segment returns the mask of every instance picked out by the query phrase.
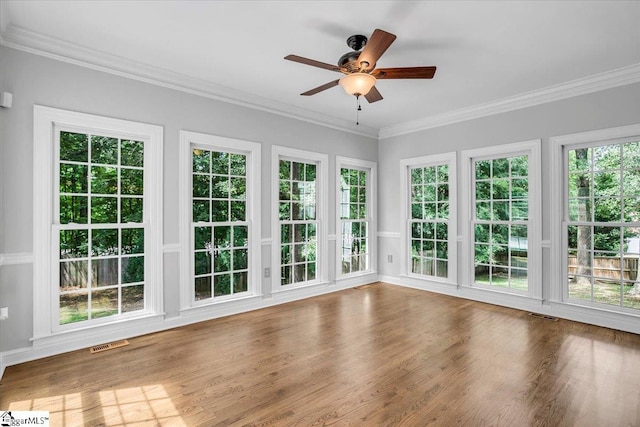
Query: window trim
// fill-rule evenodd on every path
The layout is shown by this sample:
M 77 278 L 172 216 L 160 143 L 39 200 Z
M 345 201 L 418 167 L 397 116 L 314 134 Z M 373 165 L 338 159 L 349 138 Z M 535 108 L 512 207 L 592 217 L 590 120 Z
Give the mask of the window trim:
M 272 239 L 271 293 L 278 293 L 290 291 L 328 283 L 328 226 L 327 222 L 328 214 L 328 155 L 320 153 L 274 145 L 272 149 L 272 161 L 271 168 L 272 174 L 271 199 L 272 205 L 271 209 L 272 215 L 271 227 Z M 316 174 L 316 220 L 318 224 L 316 231 L 317 246 L 316 263 L 316 277 L 315 281 L 303 282 L 298 284 L 294 283 L 285 286 L 281 286 L 280 259 L 280 248 L 281 244 L 279 210 L 279 163 L 281 159 L 302 162 L 313 162 L 317 163 Z
M 371 274 L 377 273 L 377 173 L 377 163 L 375 162 L 340 156 L 336 156 L 335 170 L 335 188 L 336 196 L 335 200 L 336 208 L 336 243 L 335 247 L 336 259 L 336 280 L 341 280 Z M 341 201 L 340 187 L 341 171 L 342 168 L 360 169 L 368 172 L 366 192 L 367 202 L 367 218 L 365 219 L 368 225 L 368 239 L 369 261 L 368 269 L 351 273 L 342 274 L 341 253 L 342 245 L 340 205 Z
M 461 151 L 462 177 L 463 223 L 462 236 L 462 244 L 463 287 L 510 295 L 523 296 L 542 301 L 542 215 L 541 160 L 541 139 L 506 144 Z M 528 264 L 527 268 L 528 286 L 527 291 L 518 291 L 491 286 L 485 286 L 474 283 L 474 240 L 473 223 L 475 216 L 473 211 L 474 205 L 473 199 L 475 191 L 472 184 L 473 161 L 477 159 L 490 159 L 515 156 L 527 154 L 529 159 L 528 180 L 529 187 L 528 252 Z
M 261 224 L 259 213 L 261 204 L 260 192 L 261 164 L 261 145 L 258 143 L 191 131 L 180 130 L 179 137 L 180 141 L 179 156 L 180 166 L 179 170 L 180 206 L 179 216 L 181 249 L 180 258 L 180 311 L 236 301 L 262 295 L 261 282 L 261 252 L 260 248 Z M 247 293 L 243 293 L 236 297 L 222 297 L 196 301 L 192 280 L 193 276 L 192 241 L 191 225 L 192 221 L 192 166 L 191 149 L 193 145 L 199 145 L 211 150 L 217 150 L 247 155 L 247 199 L 246 222 L 250 225 L 249 242 L 249 261 L 248 265 L 249 277 Z
M 71 332 L 119 324 L 125 321 L 139 319 L 163 314 L 162 236 L 162 205 L 163 187 L 162 183 L 163 127 L 159 126 L 42 106 L 34 104 L 33 210 L 33 245 L 34 251 L 33 274 L 33 292 L 39 298 L 34 298 L 33 329 L 33 340 L 38 340 Z M 58 240 L 52 235 L 57 231 L 54 214 L 56 190 L 54 186 L 59 179 L 53 175 L 57 168 L 54 164 L 56 144 L 56 131 L 60 128 L 105 132 L 145 142 L 144 219 L 145 243 L 145 309 L 128 314 L 100 319 L 96 322 L 60 325 L 54 317 L 57 312 L 53 307 L 57 300 L 52 284 L 57 283 L 54 265 L 57 258 L 55 253 L 58 249 L 51 246 Z
M 449 152 L 440 154 L 404 159 L 400 160 L 400 184 L 401 192 L 400 211 L 403 224 L 401 231 L 400 259 L 404 261 L 400 265 L 400 275 L 413 278 L 453 285 L 457 285 L 458 255 L 457 248 L 458 244 L 457 215 L 458 207 L 457 200 L 457 152 Z M 448 235 L 448 278 L 413 273 L 410 268 L 411 258 L 409 254 L 409 247 L 411 239 L 411 222 L 409 205 L 411 198 L 411 188 L 410 169 L 416 167 L 440 166 L 438 165 L 449 165 L 449 212 Z
M 581 302 L 568 299 L 568 287 L 565 278 L 565 274 L 567 270 L 567 242 L 563 232 L 565 224 L 568 220 L 568 211 L 566 207 L 568 191 L 567 172 L 565 168 L 565 158 L 567 150 L 577 146 L 581 147 L 620 142 L 632 138 L 640 138 L 640 124 L 629 125 L 551 137 L 549 141 L 550 148 L 551 182 L 551 206 L 552 212 L 557 214 L 551 216 L 551 237 L 552 235 L 550 275 L 551 279 L 550 300 L 555 303 L 583 307 L 591 309 L 629 315 L 636 315 L 638 313 L 630 312 L 623 307 L 595 305 L 587 301 Z

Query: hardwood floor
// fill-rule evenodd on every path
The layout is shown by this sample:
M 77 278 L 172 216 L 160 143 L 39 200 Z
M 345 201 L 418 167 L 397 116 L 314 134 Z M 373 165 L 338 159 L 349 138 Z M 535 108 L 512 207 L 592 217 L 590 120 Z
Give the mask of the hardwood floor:
M 563 320 L 555 322 L 530 316 L 525 312 L 379 283 L 359 289 L 354 289 L 131 339 L 129 346 L 94 354 L 83 350 L 9 367 L 0 384 L 0 410 L 50 410 L 52 426 L 97 425 L 254 426 L 311 426 L 322 425 L 391 426 L 454 425 L 489 426 L 640 426 L 640 336 Z

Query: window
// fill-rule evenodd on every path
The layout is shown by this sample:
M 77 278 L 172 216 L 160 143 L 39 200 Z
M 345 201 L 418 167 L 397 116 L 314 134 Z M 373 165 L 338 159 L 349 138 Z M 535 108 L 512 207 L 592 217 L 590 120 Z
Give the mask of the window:
M 80 133 L 61 130 L 56 132 L 59 147 L 57 161 L 59 179 L 56 215 L 59 228 L 59 323 L 64 324 L 106 317 L 144 309 L 145 262 L 143 211 L 144 193 L 144 142 L 88 133 Z
M 159 184 L 162 135 L 162 128 L 153 126 L 36 106 L 34 110 L 35 142 L 34 170 L 35 198 L 43 209 L 35 209 L 39 214 L 34 225 L 34 242 L 40 250 L 34 253 L 36 291 L 49 301 L 37 301 L 34 316 L 36 330 L 42 337 L 58 331 L 99 324 L 161 312 L 161 275 L 159 270 L 161 223 L 161 188 Z
M 260 149 L 259 144 L 191 132 L 181 131 L 183 183 L 189 189 L 183 192 L 183 240 L 188 242 L 188 249 L 183 256 L 184 273 L 183 280 L 183 307 L 235 299 L 258 294 L 259 255 L 255 245 L 259 238 L 259 231 L 254 217 L 259 201 L 256 190 L 255 177 L 259 176 Z
M 469 168 L 468 179 L 471 189 L 470 221 L 472 246 L 470 250 L 473 267 L 470 282 L 475 286 L 540 297 L 541 293 L 541 285 L 539 280 L 540 250 L 540 188 L 538 171 L 540 166 L 539 141 L 467 151 L 462 154 Z
M 452 283 L 456 283 L 456 249 L 457 241 L 456 230 L 455 163 L 456 157 L 454 153 L 410 159 L 402 161 L 402 185 L 404 189 L 403 216 L 407 218 L 407 226 L 404 232 L 403 246 L 407 254 L 406 259 L 405 273 L 411 276 Z
M 375 228 L 374 221 L 375 205 L 373 197 L 375 193 L 373 185 L 376 179 L 375 175 L 376 163 L 359 160 L 337 157 L 336 161 L 337 179 L 337 226 L 340 236 L 337 240 L 338 276 L 346 276 L 375 271 L 375 238 L 371 239 L 371 233 Z
M 326 170 L 327 156 L 325 155 L 280 147 L 274 147 L 274 171 L 276 172 L 274 194 L 276 198 L 274 212 L 277 223 L 273 233 L 276 250 L 274 256 L 274 265 L 278 266 L 273 287 L 277 290 L 282 290 L 326 281 L 326 234 L 324 222 L 326 211 L 324 190 L 327 174 Z
M 630 126 L 561 137 L 551 139 L 561 153 L 563 219 L 561 227 L 564 265 L 562 271 L 562 299 L 576 304 L 595 306 L 622 311 L 637 312 L 640 307 L 640 283 L 638 276 L 638 263 L 640 252 L 640 126 Z

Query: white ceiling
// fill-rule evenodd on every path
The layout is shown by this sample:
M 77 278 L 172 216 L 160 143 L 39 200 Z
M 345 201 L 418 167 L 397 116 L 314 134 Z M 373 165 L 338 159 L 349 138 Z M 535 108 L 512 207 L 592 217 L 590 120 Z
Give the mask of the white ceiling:
M 174 87 L 179 87 L 343 128 L 360 129 L 366 135 L 466 109 L 545 90 L 555 86 L 620 69 L 640 70 L 640 2 L 636 1 L 423 1 L 22 1 L 0 0 L 2 43 L 7 46 L 109 68 L 140 78 L 150 77 Z M 334 64 L 349 49 L 344 40 L 353 33 L 369 36 L 376 27 L 398 35 L 396 40 L 378 62 L 379 67 L 435 65 L 438 69 L 434 80 L 382 80 L 376 85 L 385 99 L 372 105 L 363 101 L 359 127 L 355 127 L 355 100 L 336 87 L 311 97 L 301 97 L 300 93 L 340 77 L 337 73 L 283 60 L 286 54 L 294 54 Z

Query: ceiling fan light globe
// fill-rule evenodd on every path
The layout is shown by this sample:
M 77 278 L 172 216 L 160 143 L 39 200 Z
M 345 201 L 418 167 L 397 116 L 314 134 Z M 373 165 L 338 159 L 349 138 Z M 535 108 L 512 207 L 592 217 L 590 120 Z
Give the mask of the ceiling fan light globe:
M 340 79 L 339 83 L 347 94 L 357 96 L 363 96 L 367 94 L 376 83 L 376 79 L 372 75 L 364 73 L 354 73 L 346 75 Z

